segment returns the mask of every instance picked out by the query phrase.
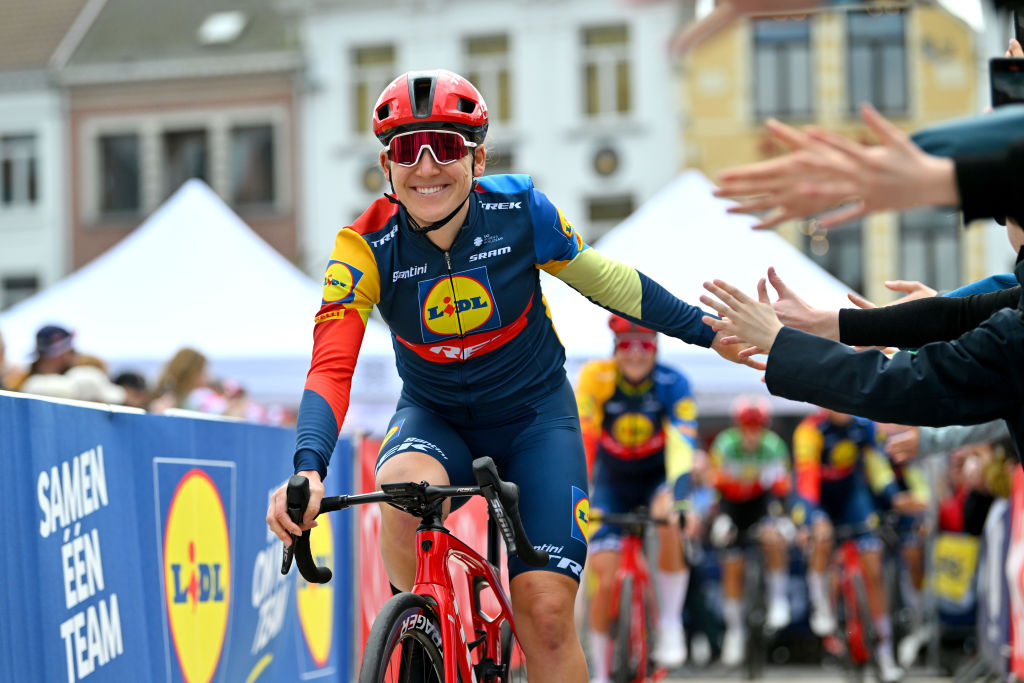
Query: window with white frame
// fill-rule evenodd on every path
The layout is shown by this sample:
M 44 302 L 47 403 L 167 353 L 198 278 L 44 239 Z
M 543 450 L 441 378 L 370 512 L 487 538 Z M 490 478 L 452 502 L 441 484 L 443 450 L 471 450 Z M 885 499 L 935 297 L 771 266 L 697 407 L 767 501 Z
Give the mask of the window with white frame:
M 904 13 L 898 10 L 849 11 L 847 18 L 848 71 L 849 111 L 856 114 L 861 103 L 869 102 L 883 114 L 904 114 L 908 106 L 907 68 Z
M 164 197 L 168 197 L 175 192 L 189 179 L 196 178 L 209 183 L 209 174 L 208 169 L 209 159 L 208 136 L 206 129 L 198 129 L 165 131 L 162 135 Z
M 230 200 L 234 206 L 264 205 L 273 203 L 275 199 L 275 172 L 274 137 L 273 125 L 252 125 L 250 126 L 238 126 L 231 129 L 230 171 L 231 175 Z
M 910 211 L 900 214 L 900 279 L 916 280 L 940 291 L 954 289 L 960 286 L 960 213 L 947 210 L 929 208 Z
M 35 135 L 0 135 L 0 207 L 26 206 L 35 204 L 38 197 L 37 143 Z
M 756 19 L 753 23 L 755 114 L 759 120 L 769 116 L 790 120 L 811 118 L 813 105 L 811 65 L 810 20 L 805 16 Z
M 393 46 L 388 44 L 355 48 L 352 53 L 352 81 L 353 131 L 358 134 L 370 134 L 372 130 L 371 121 L 372 109 L 378 97 L 383 90 L 395 77 L 395 51 Z
M 99 209 L 102 214 L 131 213 L 138 212 L 142 209 L 140 187 L 140 140 L 138 134 L 104 134 L 97 139 L 99 164 Z
M 581 37 L 583 52 L 583 111 L 587 117 L 601 117 L 622 116 L 630 113 L 632 96 L 631 89 L 629 49 L 629 33 L 627 25 L 609 25 L 583 29 Z
M 466 71 L 466 78 L 477 87 L 488 106 L 489 120 L 494 121 L 509 122 L 513 116 L 512 106 L 511 83 L 509 60 L 509 43 L 507 34 L 492 35 L 472 37 L 465 40 L 465 50 L 468 67 Z
M 585 235 L 586 240 L 589 244 L 593 244 L 605 234 L 615 227 L 633 213 L 635 206 L 634 196 L 628 194 L 591 197 L 587 202 L 588 223 Z
M 860 220 L 852 223 L 825 231 L 814 230 L 806 236 L 805 251 L 816 263 L 857 292 L 863 292 L 863 228 Z

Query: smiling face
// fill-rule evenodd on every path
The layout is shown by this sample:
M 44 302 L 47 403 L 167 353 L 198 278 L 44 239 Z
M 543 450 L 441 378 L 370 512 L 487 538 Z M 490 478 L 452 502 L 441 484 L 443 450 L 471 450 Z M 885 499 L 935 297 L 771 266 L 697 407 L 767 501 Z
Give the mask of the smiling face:
M 428 151 L 424 150 L 414 166 L 403 166 L 389 161 L 386 148 L 380 152 L 380 163 L 391 182 L 396 196 L 416 222 L 421 226 L 431 224 L 444 218 L 463 202 L 469 193 L 473 178 L 483 175 L 485 164 L 485 153 L 482 146 L 478 146 L 461 159 L 448 164 L 439 164 Z M 460 226 L 464 218 L 464 214 L 455 215 L 454 221 Z M 468 212 L 468 204 L 462 208 Z
M 656 336 L 645 334 L 624 334 L 616 336 L 616 346 L 613 357 L 622 376 L 632 384 L 638 384 L 647 378 L 654 369 L 657 357 Z

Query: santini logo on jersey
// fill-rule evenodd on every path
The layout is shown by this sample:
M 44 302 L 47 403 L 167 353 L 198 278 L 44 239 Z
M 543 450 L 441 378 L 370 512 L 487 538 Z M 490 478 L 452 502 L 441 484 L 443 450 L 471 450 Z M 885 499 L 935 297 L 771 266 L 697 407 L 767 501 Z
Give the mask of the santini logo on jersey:
M 486 210 L 498 210 L 521 209 L 521 201 L 517 201 L 515 202 L 482 202 L 481 207 Z
M 504 247 L 474 254 L 469 256 L 469 261 L 473 262 L 512 252 L 510 246 L 506 246 Z
M 400 279 L 405 279 L 424 274 L 427 272 L 427 264 L 417 266 L 413 266 L 407 269 L 401 270 L 393 271 L 393 283 Z

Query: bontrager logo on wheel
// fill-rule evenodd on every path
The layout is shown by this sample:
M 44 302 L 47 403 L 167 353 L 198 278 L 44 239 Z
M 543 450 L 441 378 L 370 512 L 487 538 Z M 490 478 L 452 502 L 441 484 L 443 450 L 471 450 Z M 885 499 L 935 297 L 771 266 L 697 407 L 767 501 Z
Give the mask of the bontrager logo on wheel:
M 163 566 L 166 603 L 171 636 L 183 679 L 189 683 L 208 683 L 216 672 L 227 630 L 231 584 L 230 545 L 227 521 L 220 492 L 209 475 L 203 470 L 196 468 L 188 471 L 180 480 L 169 504 L 163 540 Z
M 331 651 L 333 628 L 334 583 L 321 584 L 309 583 L 296 573 L 297 588 L 296 595 L 296 603 L 301 630 L 307 647 L 316 667 L 321 668 L 327 664 Z M 318 526 L 312 529 L 310 535 L 310 551 L 318 566 L 334 567 L 335 563 L 333 527 L 329 515 L 322 515 L 318 520 Z
M 421 612 L 410 615 L 404 619 L 401 629 L 401 634 L 405 634 L 409 629 L 416 629 L 422 631 L 429 636 L 438 647 L 442 649 L 442 637 L 440 632 L 433 622 L 429 619 Z

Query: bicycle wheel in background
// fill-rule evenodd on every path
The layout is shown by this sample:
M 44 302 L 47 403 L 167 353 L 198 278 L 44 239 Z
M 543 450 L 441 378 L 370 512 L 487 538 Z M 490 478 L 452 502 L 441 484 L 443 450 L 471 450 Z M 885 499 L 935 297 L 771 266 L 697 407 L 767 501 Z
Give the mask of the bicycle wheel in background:
M 614 683 L 632 683 L 638 676 L 640 658 L 646 656 L 646 644 L 639 641 L 646 635 L 640 632 L 647 615 L 635 614 L 634 589 L 633 577 L 626 576 L 621 585 L 617 612 L 610 629 L 612 639 L 612 652 L 610 665 L 611 679 Z
M 444 677 L 441 631 L 436 615 L 423 596 L 411 593 L 401 593 L 388 600 L 375 619 L 369 635 L 360 670 L 358 683 L 443 683 Z
M 747 680 L 755 680 L 763 677 L 768 644 L 765 635 L 765 625 L 767 614 L 767 599 L 763 568 L 760 563 L 751 561 L 753 558 L 748 557 L 745 566 L 745 574 L 744 593 L 747 603 L 746 619 L 747 639 L 745 657 L 745 672 Z

